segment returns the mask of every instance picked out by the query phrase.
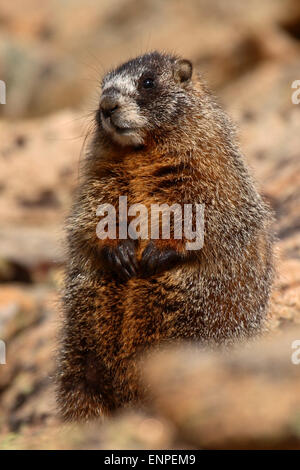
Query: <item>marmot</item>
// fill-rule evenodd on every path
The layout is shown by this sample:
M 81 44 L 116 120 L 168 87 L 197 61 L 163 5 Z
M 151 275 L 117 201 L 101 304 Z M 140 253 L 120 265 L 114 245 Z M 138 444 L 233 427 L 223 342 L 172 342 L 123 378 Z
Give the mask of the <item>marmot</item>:
M 230 344 L 236 340 L 248 338 L 259 332 L 266 313 L 273 274 L 272 249 L 272 213 L 257 191 L 235 142 L 234 128 L 188 60 L 153 51 L 129 61 L 107 74 L 103 79 L 100 103 L 95 118 L 95 130 L 82 170 L 82 178 L 67 226 L 68 252 L 64 301 L 65 320 L 62 330 L 62 344 L 59 361 L 57 398 L 62 415 L 67 419 L 87 419 L 105 414 L 142 398 L 136 365 L 140 353 L 158 345 L 177 340 L 194 340 L 204 345 Z M 186 239 L 166 239 L 98 238 L 96 231 L 99 218 L 96 214 L 99 204 L 119 205 L 119 196 L 127 196 L 128 204 L 144 204 L 147 208 L 154 204 L 204 204 L 204 246 L 198 250 L 186 250 Z

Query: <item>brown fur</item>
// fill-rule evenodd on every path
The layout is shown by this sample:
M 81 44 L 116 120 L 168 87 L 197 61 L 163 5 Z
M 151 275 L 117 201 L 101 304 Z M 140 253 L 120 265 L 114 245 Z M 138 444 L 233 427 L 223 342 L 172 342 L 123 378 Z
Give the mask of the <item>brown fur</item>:
M 137 360 L 140 353 L 156 345 L 182 339 L 195 340 L 204 345 L 231 344 L 238 339 L 249 338 L 259 332 L 265 315 L 273 276 L 271 221 L 270 211 L 257 192 L 234 142 L 234 133 L 230 121 L 213 99 L 200 78 L 195 76 L 183 86 L 189 105 L 180 124 L 176 121 L 165 129 L 161 127 L 148 132 L 143 147 L 121 146 L 110 139 L 99 126 L 96 132 L 82 172 L 82 181 L 78 189 L 68 227 L 68 243 L 69 247 L 64 300 L 65 321 L 62 330 L 62 342 L 58 374 L 58 402 L 62 415 L 67 419 L 86 419 L 102 415 L 139 399 L 143 395 L 138 382 Z M 119 195 L 128 195 L 128 204 L 143 203 L 148 207 L 153 203 L 205 203 L 205 236 L 203 248 L 197 252 L 186 253 L 184 240 L 154 240 L 152 261 L 159 252 L 172 250 L 179 254 L 178 263 L 149 275 L 144 272 L 143 253 L 151 241 L 141 240 L 133 243 L 139 270 L 137 275 L 123 281 L 103 267 L 101 255 L 104 245 L 114 249 L 123 240 L 98 240 L 96 233 L 96 209 L 100 203 L 110 203 L 117 206 Z

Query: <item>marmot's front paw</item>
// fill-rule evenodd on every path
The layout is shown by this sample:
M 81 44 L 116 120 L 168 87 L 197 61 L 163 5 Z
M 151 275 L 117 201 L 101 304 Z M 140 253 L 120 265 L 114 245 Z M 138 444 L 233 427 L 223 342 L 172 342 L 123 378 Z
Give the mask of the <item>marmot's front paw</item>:
M 115 246 L 106 246 L 101 249 L 101 259 L 102 265 L 106 271 L 109 271 L 121 279 L 125 281 L 137 275 L 138 267 L 135 253 L 136 241 L 129 239 L 127 240 L 123 240 Z
M 140 269 L 142 277 L 147 277 L 164 271 L 170 269 L 178 264 L 183 260 L 183 256 L 175 250 L 171 248 L 161 250 L 155 246 L 155 244 L 151 241 L 147 246 L 143 252 L 140 264 Z

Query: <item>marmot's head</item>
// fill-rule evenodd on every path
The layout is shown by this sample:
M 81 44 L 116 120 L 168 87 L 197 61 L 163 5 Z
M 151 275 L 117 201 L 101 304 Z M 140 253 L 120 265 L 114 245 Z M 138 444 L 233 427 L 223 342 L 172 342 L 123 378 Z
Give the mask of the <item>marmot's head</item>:
M 173 128 L 180 125 L 180 121 L 188 115 L 191 104 L 192 90 L 191 80 L 192 74 L 192 64 L 187 60 L 156 52 L 152 52 L 131 60 L 112 71 L 105 76 L 102 83 L 102 93 L 97 118 L 97 122 L 104 132 L 108 134 L 113 141 L 121 145 L 138 146 L 143 144 L 151 133 L 156 136 Z

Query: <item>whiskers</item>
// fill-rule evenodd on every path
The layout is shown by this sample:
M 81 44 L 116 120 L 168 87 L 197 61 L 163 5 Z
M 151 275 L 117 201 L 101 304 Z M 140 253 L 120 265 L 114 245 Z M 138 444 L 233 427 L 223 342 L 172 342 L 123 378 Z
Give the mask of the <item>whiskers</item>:
M 90 119 L 86 126 L 85 133 L 83 141 L 80 152 L 79 157 L 77 172 L 77 181 L 80 182 L 80 171 L 82 163 L 82 159 L 83 159 L 87 152 L 88 146 L 97 128 L 97 123 L 96 125 L 95 117 L 96 111 L 93 112 L 88 114 Z

